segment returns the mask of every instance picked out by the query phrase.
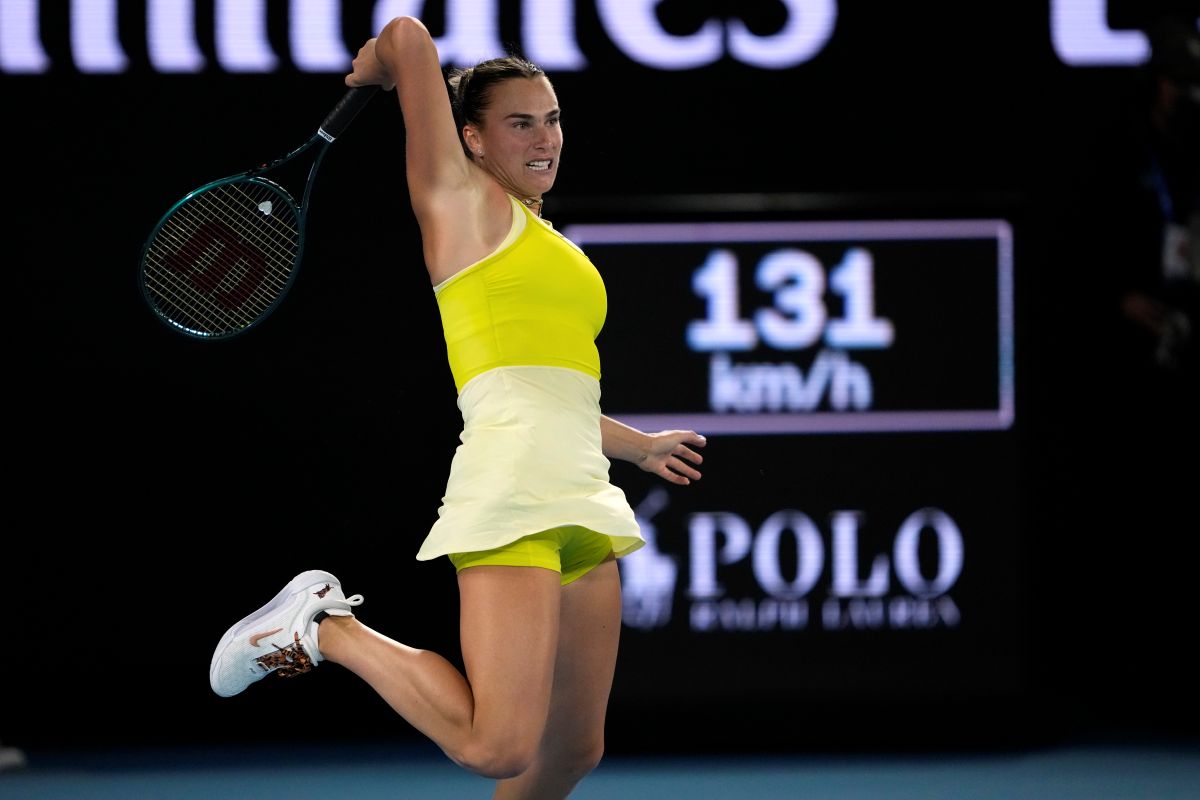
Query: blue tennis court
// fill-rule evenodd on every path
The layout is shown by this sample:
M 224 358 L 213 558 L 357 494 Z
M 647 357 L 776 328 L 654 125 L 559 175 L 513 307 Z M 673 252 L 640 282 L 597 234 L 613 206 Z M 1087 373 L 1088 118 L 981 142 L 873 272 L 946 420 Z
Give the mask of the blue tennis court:
M 1200 742 L 1178 741 L 1149 744 L 1079 744 L 1015 752 L 887 755 L 847 753 L 806 756 L 684 755 L 645 757 L 610 756 L 571 796 L 579 800 L 600 800 L 740 798 L 746 800 L 960 800 L 1194 800 L 1200 796 Z M 327 746 L 220 749 L 29 751 L 25 767 L 0 772 L 0 797 L 15 800 L 131 800 L 136 797 L 175 800 L 296 796 L 365 800 L 404 798 L 447 800 L 490 797 L 490 782 L 462 771 L 430 749 L 411 744 L 395 747 L 373 744 L 348 745 L 333 743 Z

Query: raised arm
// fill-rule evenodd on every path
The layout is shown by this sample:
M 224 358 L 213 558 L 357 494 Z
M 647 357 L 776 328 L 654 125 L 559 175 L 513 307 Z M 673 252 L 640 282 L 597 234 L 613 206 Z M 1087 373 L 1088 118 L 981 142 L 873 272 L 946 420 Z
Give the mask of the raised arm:
M 407 178 L 414 208 L 419 215 L 432 194 L 442 188 L 453 188 L 465 184 L 469 163 L 462 151 L 437 50 L 426 26 L 417 18 L 402 16 L 391 20 L 376 37 L 365 44 L 354 61 L 354 72 L 347 76 L 346 84 L 379 83 L 385 88 L 396 88 L 405 124 Z
M 705 447 L 706 439 L 693 431 L 683 430 L 670 430 L 653 433 L 645 433 L 609 417 L 601 416 L 602 449 L 606 457 L 630 462 L 673 483 L 686 485 L 701 478 L 701 474 L 695 466 L 703 463 L 703 457 L 691 447 Z
M 410 201 L 420 227 L 426 263 L 435 283 L 486 254 L 495 243 L 486 239 L 488 231 L 481 222 L 489 212 L 484 184 L 491 181 L 464 154 L 438 52 L 427 27 L 418 19 L 400 15 L 387 23 L 377 37 L 368 40 L 360 49 L 344 82 L 350 86 L 378 84 L 385 89 L 395 88 L 404 120 L 407 182 Z M 507 212 L 507 204 L 502 191 L 492 188 L 492 194 L 500 196 L 499 205 Z

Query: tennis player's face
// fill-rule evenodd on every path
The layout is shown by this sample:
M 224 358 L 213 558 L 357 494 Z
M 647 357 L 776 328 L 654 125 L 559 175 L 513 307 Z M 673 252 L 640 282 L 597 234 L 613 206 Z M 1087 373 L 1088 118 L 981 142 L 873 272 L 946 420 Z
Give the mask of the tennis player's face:
M 560 112 L 554 90 L 544 75 L 529 79 L 517 78 L 504 81 L 493 87 L 490 105 L 486 112 L 482 136 L 487 168 L 512 190 L 525 197 L 538 198 L 552 187 L 556 176 L 563 139 L 560 123 Z

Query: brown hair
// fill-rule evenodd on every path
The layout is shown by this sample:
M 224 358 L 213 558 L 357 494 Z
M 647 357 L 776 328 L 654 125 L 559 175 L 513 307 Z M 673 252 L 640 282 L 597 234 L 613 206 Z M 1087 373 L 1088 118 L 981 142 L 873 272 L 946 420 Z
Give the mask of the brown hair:
M 492 89 L 499 83 L 516 78 L 533 78 L 546 75 L 542 68 L 520 56 L 511 54 L 482 61 L 472 67 L 451 69 L 448 73 L 447 81 L 456 124 L 464 151 L 469 158 L 475 158 L 462 136 L 463 127 L 469 123 L 480 127 L 483 114 L 490 105 Z

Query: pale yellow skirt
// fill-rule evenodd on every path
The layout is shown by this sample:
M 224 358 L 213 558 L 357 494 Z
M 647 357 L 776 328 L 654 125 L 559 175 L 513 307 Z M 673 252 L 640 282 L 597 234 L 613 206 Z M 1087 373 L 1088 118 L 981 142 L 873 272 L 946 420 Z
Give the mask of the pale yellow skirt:
M 417 554 L 417 560 L 428 560 L 450 553 L 492 549 L 532 534 L 565 525 L 578 525 L 611 537 L 613 552 L 620 558 L 645 544 L 624 492 L 609 482 L 609 462 L 602 452 L 600 426 L 600 383 L 593 377 L 569 368 L 535 366 L 498 367 L 475 377 L 464 386 L 457 400 L 465 424 L 452 463 L 439 515 Z

